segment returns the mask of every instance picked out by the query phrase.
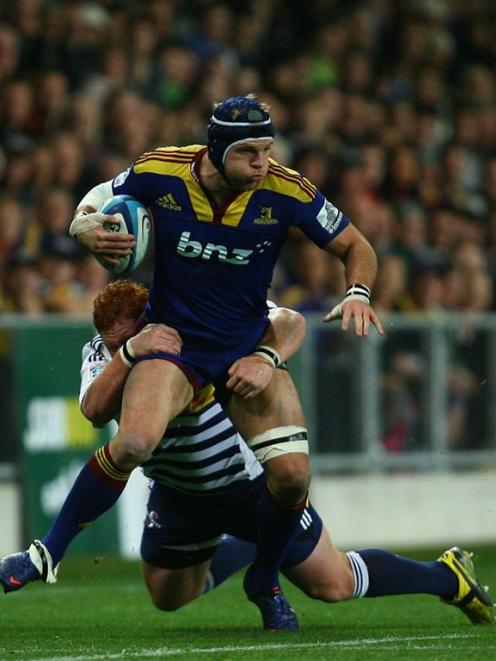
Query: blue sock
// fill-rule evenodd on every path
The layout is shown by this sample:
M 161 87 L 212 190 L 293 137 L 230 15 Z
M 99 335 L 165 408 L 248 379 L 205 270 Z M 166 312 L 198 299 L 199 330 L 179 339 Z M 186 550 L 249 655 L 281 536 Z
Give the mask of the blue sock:
M 233 574 L 252 563 L 255 558 L 257 552 L 257 548 L 255 544 L 227 535 L 222 540 L 212 558 L 210 569 L 204 592 L 208 592 L 218 586 Z
M 88 526 L 115 503 L 126 486 L 129 474 L 119 470 L 113 462 L 107 445 L 98 450 L 82 468 L 59 513 L 48 532 L 42 540 L 52 557 L 55 566 L 62 558 L 68 546 L 78 533 Z
M 269 490 L 265 487 L 260 498 L 257 509 L 257 528 L 259 543 L 257 556 L 249 571 L 249 592 L 256 592 L 260 590 L 266 590 L 279 585 L 278 571 L 289 546 L 297 532 L 302 512 L 306 504 L 306 499 L 297 507 L 290 509 L 279 504 Z
M 423 562 L 411 560 L 381 549 L 372 548 L 347 553 L 355 579 L 355 586 L 354 597 L 373 597 L 404 594 L 423 593 L 438 595 L 444 599 L 452 599 L 458 591 L 458 580 L 453 572 L 441 562 Z

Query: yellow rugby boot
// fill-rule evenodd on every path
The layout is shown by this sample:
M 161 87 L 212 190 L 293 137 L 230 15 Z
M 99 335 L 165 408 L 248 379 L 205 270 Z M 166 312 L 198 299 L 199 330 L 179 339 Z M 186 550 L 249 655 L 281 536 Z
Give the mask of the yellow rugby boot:
M 446 603 L 456 606 L 461 609 L 468 618 L 475 624 L 494 624 L 494 605 L 488 593 L 486 588 L 481 585 L 476 576 L 472 558 L 473 554 L 456 547 L 452 547 L 441 555 L 437 560 L 444 564 L 452 570 L 458 579 L 458 591 L 454 598 L 450 600 L 442 600 Z

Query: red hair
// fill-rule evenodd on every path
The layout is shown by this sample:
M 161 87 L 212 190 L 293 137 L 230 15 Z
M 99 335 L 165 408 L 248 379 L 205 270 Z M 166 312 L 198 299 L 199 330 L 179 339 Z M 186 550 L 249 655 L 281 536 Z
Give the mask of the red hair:
M 93 322 L 95 327 L 99 333 L 104 333 L 112 327 L 117 319 L 123 316 L 137 320 L 143 312 L 148 299 L 149 293 L 147 288 L 142 284 L 129 280 L 117 280 L 109 283 L 98 293 L 94 301 L 93 308 Z

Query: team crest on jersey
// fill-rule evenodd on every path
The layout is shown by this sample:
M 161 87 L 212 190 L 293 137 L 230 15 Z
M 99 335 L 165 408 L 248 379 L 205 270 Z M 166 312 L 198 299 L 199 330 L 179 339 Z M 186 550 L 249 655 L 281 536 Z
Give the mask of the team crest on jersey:
M 145 519 L 144 524 L 146 528 L 153 529 L 153 528 L 158 529 L 162 527 L 159 520 L 159 514 L 155 511 L 151 510 L 148 511 Z
M 318 221 L 324 229 L 331 233 L 337 230 L 343 220 L 343 214 L 332 204 L 326 200 L 317 217 Z
M 260 207 L 260 216 L 254 219 L 253 223 L 263 225 L 273 225 L 278 224 L 278 219 L 272 217 L 272 207 Z
M 182 207 L 176 201 L 174 197 L 171 193 L 166 194 L 160 197 L 155 201 L 156 205 L 170 210 L 177 211 L 182 211 Z

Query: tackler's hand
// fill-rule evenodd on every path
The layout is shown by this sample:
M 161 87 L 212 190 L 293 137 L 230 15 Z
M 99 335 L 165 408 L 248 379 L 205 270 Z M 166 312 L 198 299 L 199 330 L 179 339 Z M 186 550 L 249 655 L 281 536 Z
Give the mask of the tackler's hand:
M 234 393 L 245 399 L 250 399 L 256 396 L 266 388 L 272 379 L 274 367 L 269 361 L 259 355 L 250 355 L 241 358 L 235 361 L 228 370 L 229 378 L 226 384 Z
M 147 325 L 136 335 L 128 341 L 128 349 L 137 357 L 153 353 L 162 352 L 171 353 L 175 355 L 179 355 L 182 348 L 182 339 L 177 330 L 164 324 L 156 324 L 152 323 Z

